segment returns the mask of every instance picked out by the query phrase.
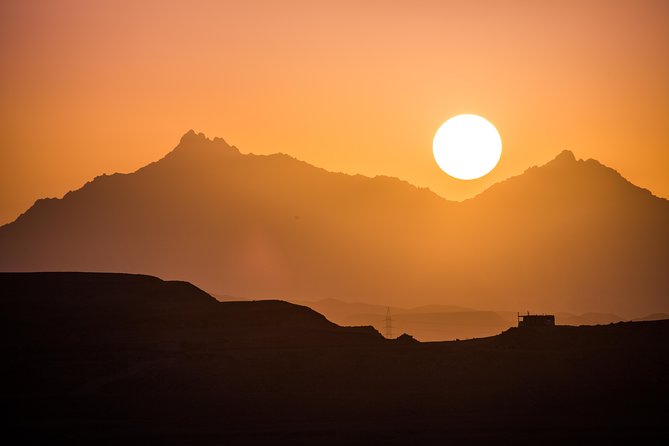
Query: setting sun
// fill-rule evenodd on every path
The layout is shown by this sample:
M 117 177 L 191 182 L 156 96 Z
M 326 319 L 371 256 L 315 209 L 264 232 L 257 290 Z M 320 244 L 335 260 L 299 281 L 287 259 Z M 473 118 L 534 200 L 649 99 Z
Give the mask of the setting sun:
M 449 119 L 437 130 L 433 142 L 433 151 L 436 162 L 442 170 L 452 177 L 463 180 L 470 180 L 479 178 L 487 174 L 495 168 L 501 156 L 502 146 L 500 135 L 494 126 L 484 118 L 470 114 L 462 114 Z

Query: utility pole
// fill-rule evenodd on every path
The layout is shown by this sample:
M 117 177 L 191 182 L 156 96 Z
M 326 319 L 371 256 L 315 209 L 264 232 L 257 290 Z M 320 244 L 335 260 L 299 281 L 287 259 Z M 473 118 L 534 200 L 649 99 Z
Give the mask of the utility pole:
M 390 311 L 390 307 L 388 307 L 386 317 L 384 321 L 385 323 L 385 337 L 389 339 L 393 338 L 392 337 L 392 320 Z

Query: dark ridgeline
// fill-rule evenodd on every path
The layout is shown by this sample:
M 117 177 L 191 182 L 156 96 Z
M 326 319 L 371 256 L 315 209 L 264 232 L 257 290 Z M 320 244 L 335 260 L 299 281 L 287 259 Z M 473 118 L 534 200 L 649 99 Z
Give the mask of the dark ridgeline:
M 168 156 L 131 174 L 101 176 L 61 199 L 40 200 L 16 221 L 0 228 L 0 271 L 74 270 L 132 272 L 184 279 L 214 293 L 261 298 L 289 298 L 293 300 L 339 299 L 402 307 L 440 303 L 474 308 L 515 310 L 521 308 L 579 313 L 610 312 L 627 319 L 656 312 L 669 312 L 667 285 L 669 266 L 669 202 L 629 183 L 613 170 L 593 160 L 578 160 L 567 150 L 548 163 L 500 183 L 476 197 L 461 203 L 449 202 L 429 191 L 392 178 L 331 173 L 282 154 L 266 156 L 244 155 L 221 139 L 209 140 L 191 130 Z
M 623 323 L 588 327 L 555 327 L 550 330 L 511 329 L 496 337 L 448 343 L 417 343 L 408 336 L 388 341 L 369 327 L 341 328 L 310 309 L 278 301 L 220 302 L 186 282 L 165 282 L 151 276 L 91 273 L 4 273 L 0 275 L 0 315 L 4 332 L 3 401 L 10 409 L 3 435 L 25 445 L 31 442 L 103 444 L 443 444 L 447 443 L 514 444 L 545 444 L 666 441 L 668 434 L 669 321 Z

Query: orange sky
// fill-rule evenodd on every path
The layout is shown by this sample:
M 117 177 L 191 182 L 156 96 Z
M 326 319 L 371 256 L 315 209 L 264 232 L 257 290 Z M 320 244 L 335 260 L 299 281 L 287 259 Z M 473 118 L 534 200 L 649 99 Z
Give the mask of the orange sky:
M 189 128 L 226 139 L 244 152 L 265 153 L 284 152 L 328 170 L 397 176 L 451 199 L 464 199 L 534 164 L 544 163 L 568 147 L 580 158 L 596 158 L 657 195 L 669 197 L 669 147 L 666 128 L 669 115 L 669 2 L 663 1 L 392 1 L 134 1 L 98 2 L 61 0 L 1 2 L 0 11 L 1 98 L 0 105 L 0 224 L 13 220 L 39 197 L 60 196 L 102 173 L 130 172 L 166 154 Z M 493 122 L 501 133 L 504 149 L 499 166 L 485 178 L 467 182 L 449 178 L 435 164 L 430 143 L 438 126 L 453 114 L 478 113 Z

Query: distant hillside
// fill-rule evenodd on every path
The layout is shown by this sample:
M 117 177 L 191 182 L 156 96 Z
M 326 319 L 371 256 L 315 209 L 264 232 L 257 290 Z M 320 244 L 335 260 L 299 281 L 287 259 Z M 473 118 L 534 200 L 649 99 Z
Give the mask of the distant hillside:
M 305 301 L 298 301 L 294 303 L 307 306 L 317 311 L 339 325 L 371 325 L 378 331 L 385 334 L 385 321 L 389 308 L 393 337 L 407 332 L 420 341 L 436 341 L 478 338 L 492 336 L 517 325 L 518 312 L 474 310 L 456 306 L 436 305 L 407 308 L 345 302 L 333 299 L 327 299 L 313 302 Z M 629 320 L 615 314 L 607 313 L 591 313 L 575 314 L 559 311 L 556 315 L 556 324 L 576 326 L 595 325 L 604 325 Z M 640 321 L 669 319 L 669 315 L 663 312 L 632 319 Z
M 393 338 L 407 332 L 419 341 L 438 341 L 493 336 L 516 324 L 516 320 L 505 320 L 495 312 L 489 311 L 478 311 L 456 306 L 438 305 L 410 308 L 390 307 L 390 313 Z M 315 302 L 301 301 L 295 303 L 307 306 L 324 315 L 331 321 L 344 326 L 371 325 L 379 332 L 385 334 L 385 323 L 388 307 L 359 303 L 348 303 L 333 299 L 327 299 Z
M 439 304 L 513 311 L 529 309 L 535 312 L 616 313 L 629 318 L 656 312 L 669 312 L 666 278 L 669 274 L 669 202 L 631 184 L 613 170 L 593 160 L 583 161 L 566 152 L 547 164 L 495 185 L 479 196 L 461 203 L 448 202 L 429 191 L 392 178 L 355 176 L 328 172 L 282 154 L 266 156 L 244 155 L 219 138 L 212 140 L 190 131 L 169 155 L 131 174 L 101 176 L 61 199 L 41 199 L 17 220 L 0 228 L 0 271 L 78 270 L 142 273 L 189 281 L 215 294 L 269 299 L 318 300 L 331 298 L 402 307 Z
M 517 308 L 536 308 L 532 303 L 559 302 L 563 305 L 550 308 L 551 312 L 592 313 L 618 313 L 628 318 L 666 307 L 669 303 L 667 278 L 669 270 L 669 201 L 654 196 L 647 190 L 634 186 L 614 170 L 594 160 L 576 160 L 571 152 L 566 151 L 544 166 L 530 168 L 523 174 L 497 184 L 478 196 L 462 203 L 462 217 L 470 232 L 478 236 L 477 244 L 487 248 L 477 250 L 476 263 L 479 269 L 486 272 L 485 286 L 503 289 L 507 296 L 537 296 L 533 299 L 517 300 Z
M 665 320 L 669 320 L 669 314 L 665 313 L 652 313 L 654 314 L 647 315 L 643 317 L 635 319 L 637 321 L 646 321 Z

